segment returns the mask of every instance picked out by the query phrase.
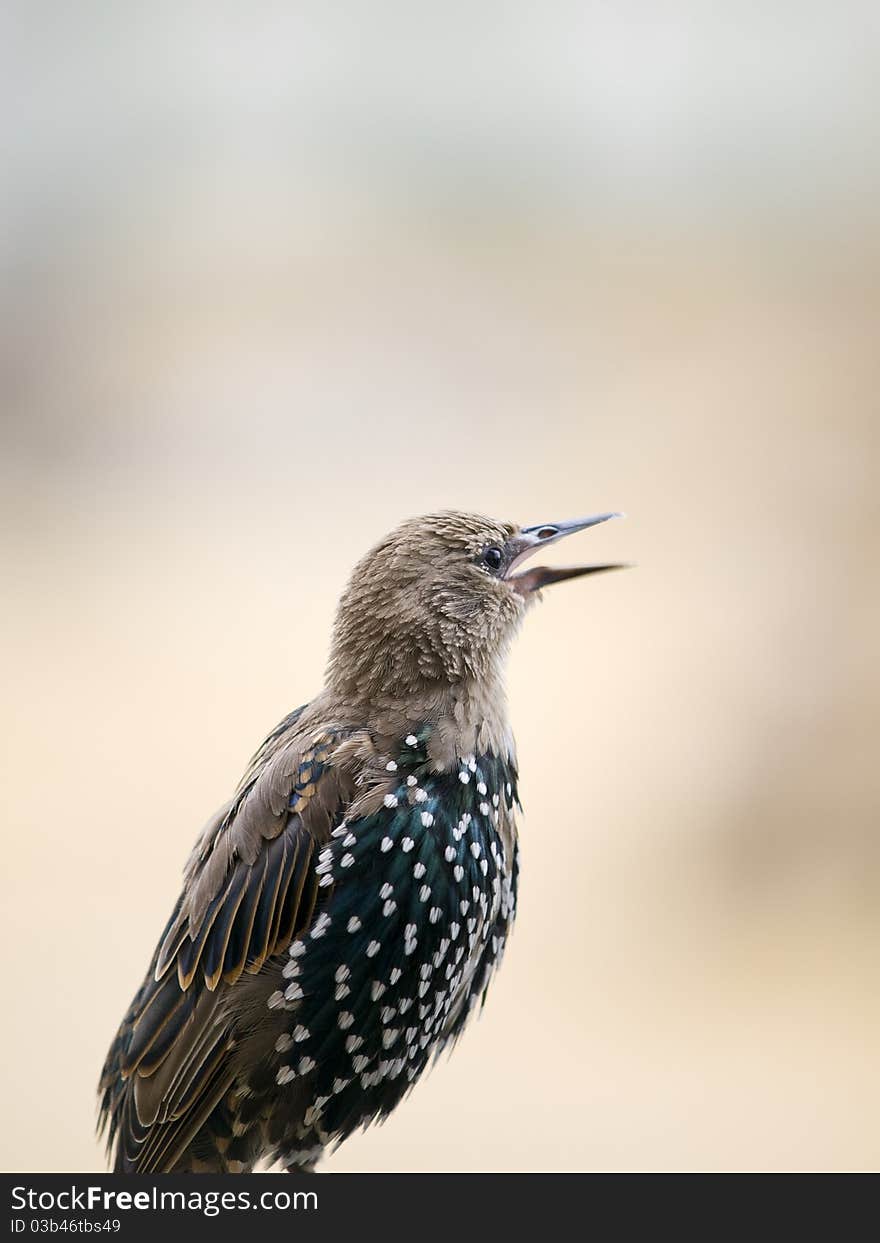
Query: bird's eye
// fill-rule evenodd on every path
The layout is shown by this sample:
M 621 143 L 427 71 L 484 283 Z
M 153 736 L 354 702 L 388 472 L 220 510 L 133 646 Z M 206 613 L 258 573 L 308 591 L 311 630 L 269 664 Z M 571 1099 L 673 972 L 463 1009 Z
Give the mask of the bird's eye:
M 490 546 L 483 551 L 482 558 L 483 563 L 493 572 L 497 572 L 501 568 L 503 561 L 503 555 L 502 550 L 494 546 Z

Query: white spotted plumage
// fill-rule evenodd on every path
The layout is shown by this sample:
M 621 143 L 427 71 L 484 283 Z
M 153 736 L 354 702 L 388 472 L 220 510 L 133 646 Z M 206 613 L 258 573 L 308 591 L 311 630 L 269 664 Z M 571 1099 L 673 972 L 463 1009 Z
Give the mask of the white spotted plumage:
M 433 1049 L 446 1040 L 483 992 L 504 941 L 498 931 L 513 915 L 513 895 L 508 858 L 497 815 L 500 783 L 474 756 L 464 756 L 452 769 L 439 794 L 434 774 L 419 776 L 408 765 L 424 762 L 401 751 L 384 761 L 385 772 L 400 775 L 396 791 L 383 794 L 377 832 L 366 820 L 353 819 L 317 857 L 318 886 L 335 885 L 309 930 L 293 943 L 283 973 L 290 983 L 270 998 L 270 1006 L 311 1016 L 322 994 L 310 975 L 315 954 L 331 965 L 329 991 L 337 1006 L 329 1019 L 343 1062 L 322 1072 L 322 1056 L 332 1058 L 331 1046 L 311 1021 L 299 1023 L 277 1039 L 274 1055 L 281 1059 L 295 1046 L 303 1056 L 275 1068 L 278 1085 L 312 1083 L 314 1095 L 304 1106 L 303 1127 L 320 1128 L 334 1100 L 354 1101 L 353 1093 L 384 1092 L 398 1078 L 404 1090 L 417 1079 Z M 452 816 L 447 816 L 442 789 L 456 790 Z M 339 935 L 332 937 L 338 894 L 343 896 Z M 406 746 L 418 746 L 414 734 Z

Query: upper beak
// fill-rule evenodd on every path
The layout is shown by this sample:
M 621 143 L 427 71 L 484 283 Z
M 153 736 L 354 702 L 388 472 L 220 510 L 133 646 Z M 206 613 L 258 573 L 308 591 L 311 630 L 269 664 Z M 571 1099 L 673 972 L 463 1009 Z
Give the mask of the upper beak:
M 561 522 L 541 524 L 521 529 L 509 542 L 508 546 L 513 554 L 506 576 L 511 585 L 522 594 L 526 596 L 554 583 L 594 573 L 626 567 L 623 563 L 604 563 L 555 568 L 536 566 L 519 573 L 512 573 L 517 566 L 539 549 L 569 535 L 612 519 L 625 517 L 623 513 L 609 512 Z

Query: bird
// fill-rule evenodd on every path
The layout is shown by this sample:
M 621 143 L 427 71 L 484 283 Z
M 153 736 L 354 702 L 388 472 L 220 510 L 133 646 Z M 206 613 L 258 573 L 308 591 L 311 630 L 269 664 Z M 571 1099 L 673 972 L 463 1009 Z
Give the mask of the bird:
M 519 869 L 517 760 L 504 685 L 506 656 L 525 614 L 548 585 L 621 566 L 601 563 L 556 569 L 522 564 L 541 548 L 621 514 L 610 513 L 526 527 L 447 509 L 403 522 L 357 563 L 337 608 L 324 689 L 281 721 L 257 750 L 233 796 L 205 825 L 185 868 L 182 890 L 146 973 L 109 1049 L 99 1083 L 99 1125 L 117 1173 L 247 1173 L 259 1166 L 306 1174 L 357 1129 L 387 1118 L 441 1051 L 452 1046 L 484 998 L 504 952 L 515 915 Z

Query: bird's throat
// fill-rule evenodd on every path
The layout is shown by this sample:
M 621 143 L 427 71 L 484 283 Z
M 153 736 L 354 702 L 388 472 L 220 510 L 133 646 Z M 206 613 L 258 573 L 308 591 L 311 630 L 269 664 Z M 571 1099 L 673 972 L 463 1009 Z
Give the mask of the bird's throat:
M 464 756 L 487 753 L 515 760 L 515 748 L 510 724 L 502 671 L 498 669 L 491 678 L 465 678 L 452 683 L 446 679 L 434 681 L 426 680 L 402 693 L 397 688 L 373 689 L 368 703 L 356 695 L 342 694 L 330 687 L 324 694 L 331 701 L 333 714 L 341 722 L 357 726 L 370 719 L 379 735 L 393 740 L 404 736 L 417 726 L 430 726 L 429 757 L 438 771 L 452 767 Z

